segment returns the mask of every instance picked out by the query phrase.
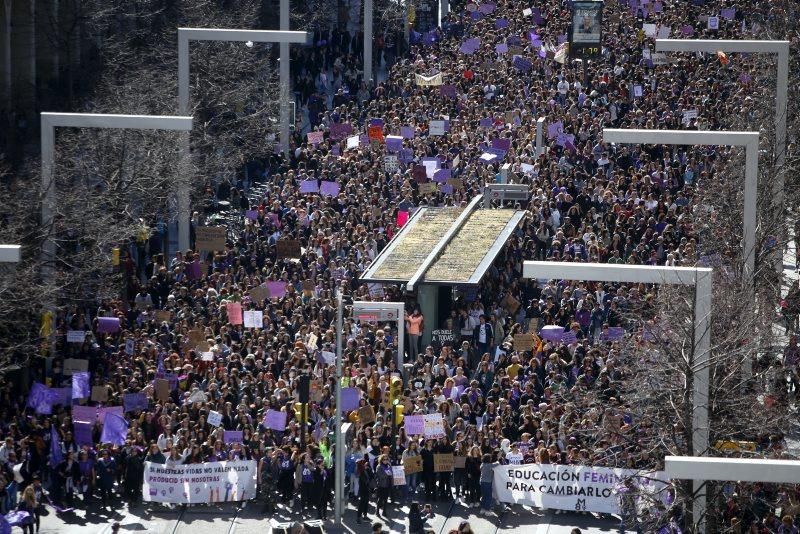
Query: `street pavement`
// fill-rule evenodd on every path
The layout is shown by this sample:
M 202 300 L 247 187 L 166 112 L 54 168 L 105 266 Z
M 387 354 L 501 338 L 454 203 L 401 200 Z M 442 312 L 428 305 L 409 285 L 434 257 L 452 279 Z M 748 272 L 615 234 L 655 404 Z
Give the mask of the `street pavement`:
M 275 514 L 264 514 L 261 503 L 251 501 L 241 508 L 232 504 L 208 506 L 202 505 L 168 508 L 162 505 L 140 505 L 129 508 L 122 502 L 116 500 L 114 510 L 110 512 L 97 510 L 99 502 L 92 501 L 87 512 L 81 505 L 72 513 L 57 515 L 48 507 L 49 514 L 42 518 L 40 534 L 110 534 L 110 526 L 115 521 L 121 522 L 121 533 L 138 534 L 266 534 L 281 526 L 304 518 L 299 515 L 280 506 Z M 427 522 L 435 534 L 443 534 L 458 527 L 461 521 L 468 520 L 475 534 L 525 533 L 530 534 L 569 534 L 572 528 L 579 527 L 584 534 L 615 533 L 617 521 L 607 516 L 602 518 L 589 514 L 565 513 L 557 514 L 552 511 L 534 510 L 516 505 L 498 515 L 488 517 L 477 514 L 477 509 L 466 508 L 460 504 L 440 502 L 432 506 L 435 516 Z M 395 533 L 407 533 L 407 506 L 390 505 L 388 517 L 382 520 L 385 529 Z M 355 509 L 350 504 L 343 517 L 343 533 L 369 534 L 371 521 L 378 520 L 370 513 L 370 522 L 357 524 Z M 330 515 L 324 525 L 327 532 L 333 530 L 334 523 Z

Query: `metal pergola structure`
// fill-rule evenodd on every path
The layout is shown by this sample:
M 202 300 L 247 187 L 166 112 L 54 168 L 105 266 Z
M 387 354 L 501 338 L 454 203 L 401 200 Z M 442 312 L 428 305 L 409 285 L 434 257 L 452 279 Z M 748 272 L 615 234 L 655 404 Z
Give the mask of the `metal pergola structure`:
M 693 403 L 692 436 L 693 453 L 696 457 L 705 455 L 709 446 L 709 407 L 711 312 L 712 290 L 712 269 L 706 268 L 629 265 L 533 261 L 525 261 L 523 265 L 523 278 L 530 279 L 566 280 L 677 285 L 695 287 L 693 357 L 691 365 L 693 371 Z M 704 486 L 701 480 L 696 480 L 694 485 L 696 517 L 702 517 L 706 506 Z

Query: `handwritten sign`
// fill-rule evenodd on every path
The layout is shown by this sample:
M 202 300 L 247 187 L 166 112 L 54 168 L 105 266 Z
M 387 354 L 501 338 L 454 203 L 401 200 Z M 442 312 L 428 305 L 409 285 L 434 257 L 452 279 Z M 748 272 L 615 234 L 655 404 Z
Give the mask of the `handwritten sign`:
M 227 227 L 223 226 L 218 226 L 214 227 L 196 227 L 195 232 L 196 238 L 195 247 L 197 250 L 210 251 L 222 251 L 225 249 L 227 233 Z
M 77 372 L 84 372 L 88 370 L 88 360 L 72 358 L 68 358 L 64 360 L 63 369 L 63 375 L 70 376 Z
M 426 439 L 438 438 L 445 437 L 442 413 L 436 413 L 432 414 L 424 414 L 424 429 L 423 434 Z
M 79 344 L 84 342 L 86 337 L 86 332 L 82 330 L 68 330 L 67 333 L 67 342 L 70 343 L 79 343 Z
M 412 474 L 417 473 L 422 471 L 422 461 L 420 456 L 410 456 L 403 459 L 403 464 L 404 470 L 406 474 Z
M 535 336 L 532 334 L 515 334 L 513 340 L 513 344 L 514 350 L 519 351 L 530 351 L 534 349 L 535 343 Z
M 210 411 L 207 418 L 207 421 L 211 426 L 218 427 L 222 424 L 222 414 L 218 412 L 214 411 Z
M 362 425 L 371 423 L 376 420 L 375 411 L 371 405 L 366 405 L 368 406 L 361 407 L 358 411 L 359 420 Z
M 286 412 L 274 410 L 268 410 L 264 418 L 263 425 L 266 428 L 282 432 L 286 430 L 286 422 L 287 416 Z
M 243 322 L 245 328 L 263 328 L 263 312 L 260 310 L 249 310 L 243 312 Z
M 281 239 L 276 242 L 276 251 L 278 259 L 286 258 L 293 259 L 301 258 L 301 244 L 299 240 L 293 240 Z
M 454 469 L 454 455 L 451 453 L 447 453 L 445 454 L 434 454 L 434 472 L 452 472 Z

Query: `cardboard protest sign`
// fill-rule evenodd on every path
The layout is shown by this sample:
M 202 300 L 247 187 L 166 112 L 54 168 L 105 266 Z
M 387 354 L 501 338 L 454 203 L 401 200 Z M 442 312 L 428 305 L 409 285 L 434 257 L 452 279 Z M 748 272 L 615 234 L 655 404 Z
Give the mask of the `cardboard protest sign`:
M 437 189 L 436 183 L 432 182 L 425 182 L 427 183 L 422 183 L 418 186 L 420 194 L 427 194 L 436 193 Z
M 451 186 L 454 190 L 462 190 L 464 189 L 463 182 L 461 178 L 450 178 L 446 180 L 447 185 Z
M 156 310 L 155 314 L 155 318 L 158 323 L 161 323 L 170 321 L 171 317 L 171 312 L 168 310 Z
M 383 142 L 384 138 L 383 133 L 383 126 L 379 125 L 375 125 L 377 126 L 372 126 L 368 127 L 368 137 L 370 141 Z
M 268 288 L 263 284 L 253 288 L 249 290 L 248 294 L 250 298 L 254 303 L 259 304 L 264 300 L 270 297 L 270 293 Z
M 195 229 L 196 240 L 195 245 L 196 250 L 211 251 L 225 251 L 227 232 L 227 226 L 205 227 L 200 226 Z
M 454 455 L 451 453 L 447 453 L 445 454 L 434 454 L 434 472 L 452 472 L 454 469 Z
M 423 86 L 439 86 L 443 84 L 442 72 L 431 76 L 424 76 L 419 74 L 415 74 L 415 81 L 416 85 Z
M 371 423 L 375 421 L 376 419 L 375 411 L 371 405 L 366 406 L 362 407 L 358 410 L 359 421 L 362 425 Z
M 88 370 L 88 360 L 72 358 L 68 358 L 64 360 L 63 369 L 63 374 L 66 376 L 70 376 L 74 373 L 79 372 L 84 372 Z
M 417 473 L 422 471 L 422 460 L 420 456 L 406 457 L 403 461 L 403 467 L 406 474 L 412 474 Z
M 95 402 L 108 402 L 108 390 L 107 386 L 92 386 L 91 400 Z
M 301 257 L 301 244 L 299 240 L 279 239 L 276 243 L 277 258 L 280 259 L 286 258 L 291 259 L 297 259 Z
M 515 334 L 513 340 L 513 347 L 515 351 L 531 351 L 535 346 L 535 340 L 533 334 Z
M 501 306 L 505 309 L 511 314 L 514 315 L 521 305 L 521 304 L 512 294 L 508 293 L 501 302 Z
M 169 400 L 170 396 L 170 385 L 168 379 L 159 378 L 154 379 L 154 394 L 156 399 L 160 401 L 165 401 Z

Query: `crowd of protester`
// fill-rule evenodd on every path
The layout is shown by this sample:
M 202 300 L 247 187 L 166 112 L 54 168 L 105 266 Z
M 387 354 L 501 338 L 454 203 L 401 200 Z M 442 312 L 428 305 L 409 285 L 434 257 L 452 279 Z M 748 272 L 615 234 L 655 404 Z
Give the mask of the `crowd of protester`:
M 713 38 L 754 38 L 773 14 L 769 1 L 677 1 L 620 3 L 605 2 L 603 56 L 586 64 L 555 60 L 571 19 L 566 2 L 542 2 L 529 14 L 521 3 L 499 1 L 491 8 L 453 10 L 433 32 L 413 33 L 407 51 L 401 33 L 382 43 L 388 78 L 374 85 L 359 78 L 360 40 L 343 33 L 315 34 L 315 45 L 294 54 L 294 83 L 312 130 L 325 133 L 322 143 L 311 144 L 299 129 L 288 160 L 278 155 L 225 182 L 218 193 L 238 214 L 224 250 L 152 254 L 146 239 L 124 249 L 120 266 L 127 288 L 120 297 L 66 310 L 56 320 L 56 354 L 36 360 L 20 380 L 4 379 L 0 409 L 0 511 L 29 510 L 34 518 L 45 499 L 67 506 L 111 506 L 116 491 L 132 503 L 140 502 L 143 461 L 173 464 L 239 459 L 256 459 L 265 507 L 289 507 L 325 519 L 332 499 L 335 368 L 319 356 L 335 348 L 336 295 L 406 301 L 411 329 L 404 361 L 412 365 L 403 385 L 402 411 L 407 415 L 440 412 L 445 422 L 446 437 L 428 441 L 395 428 L 385 402 L 396 365 L 397 325 L 344 320 L 344 377 L 376 411 L 375 422 L 361 423 L 358 410 L 344 415 L 354 428 L 346 450 L 348 487 L 360 520 L 388 514 L 389 502 L 451 500 L 492 513 L 491 468 L 520 453 L 526 462 L 658 469 L 660 460 L 628 444 L 623 435 L 633 425 L 623 383 L 632 373 L 608 329 L 629 326 L 624 312 L 647 306 L 647 289 L 622 285 L 527 281 L 520 278 L 523 259 L 664 265 L 693 265 L 713 250 L 697 233 L 698 193 L 728 153 L 721 148 L 610 147 L 600 139 L 603 127 L 719 129 L 732 113 L 748 114 L 758 71 L 752 59 L 689 55 L 664 63 L 652 54 L 654 40 L 644 34 L 643 23 L 669 27 L 671 35 Z M 460 206 L 497 178 L 504 163 L 511 163 L 510 180 L 530 185 L 530 200 L 519 207 L 528 212 L 475 292 L 461 294 L 445 318 L 419 317 L 416 302 L 389 285 L 377 292 L 357 279 L 398 230 L 398 212 L 425 206 Z M 54 405 L 51 415 L 37 413 L 25 403 L 31 381 L 67 388 L 72 378 L 63 372 L 65 358 L 87 360 L 92 385 L 106 388 L 106 406 L 121 405 L 124 393 L 146 392 L 149 407 L 124 414 L 130 426 L 124 446 L 102 444 L 100 423 L 94 426 L 91 446 L 76 444 L 69 406 Z M 384 167 L 385 143 L 362 143 L 353 149 L 331 136 L 331 125 L 349 123 L 357 135 L 374 119 L 381 119 L 384 135 L 398 135 L 401 127 L 412 127 L 415 135 L 402 143 L 417 158 L 437 156 L 464 188 L 421 194 L 410 163 L 388 173 Z M 731 487 L 724 520 L 741 532 L 793 532 L 800 492 L 771 487 Z M 557 324 L 576 334 L 570 343 L 544 342 L 529 351 L 513 350 L 513 336 Z M 262 329 L 230 324 L 226 303 L 264 311 Z M 408 475 L 402 491 L 392 486 L 391 467 L 416 454 L 422 457 L 423 473 Z M 300 376 L 313 377 L 308 422 L 304 430 L 294 409 Z M 545 154 L 536 157 L 536 120 L 541 116 L 571 137 L 548 136 Z M 221 429 L 244 431 L 242 444 L 226 445 L 206 419 L 212 410 L 223 414 Z M 453 452 L 468 459 L 452 473 L 433 473 L 433 453 Z M 287 294 L 254 302 L 248 291 L 267 281 L 287 281 Z M 168 400 L 155 399 L 152 382 L 158 372 L 180 377 Z M 455 330 L 457 342 L 422 346 L 420 333 L 442 327 Z M 289 414 L 284 432 L 266 428 L 261 422 L 268 408 Z M 278 239 L 298 239 L 303 249 L 299 258 L 277 258 Z M 300 193 L 301 182 L 337 182 L 339 194 Z M 508 140 L 501 162 L 485 163 L 480 157 L 495 140 Z M 414 502 L 409 515 L 413 533 L 422 531 L 429 510 Z M 779 451 L 783 437 L 764 434 L 757 446 L 763 450 Z M 417 85 L 415 76 L 440 74 L 447 88 Z M 449 120 L 446 136 L 428 136 L 429 120 Z M 120 332 L 102 332 L 99 318 L 119 317 Z M 66 343 L 66 331 L 88 331 L 84 343 Z M 706 19 L 726 9 L 718 30 L 708 30 Z M 768 503 L 779 502 L 789 521 L 781 523 Z M 189 333 L 199 329 L 208 347 L 199 350 Z M 471 38 L 481 41 L 474 52 L 464 51 L 462 44 Z M 514 53 L 529 58 L 529 71 L 513 60 Z M 198 389 L 206 393 L 205 403 L 187 400 Z M 787 349 L 796 367 L 796 346 Z

